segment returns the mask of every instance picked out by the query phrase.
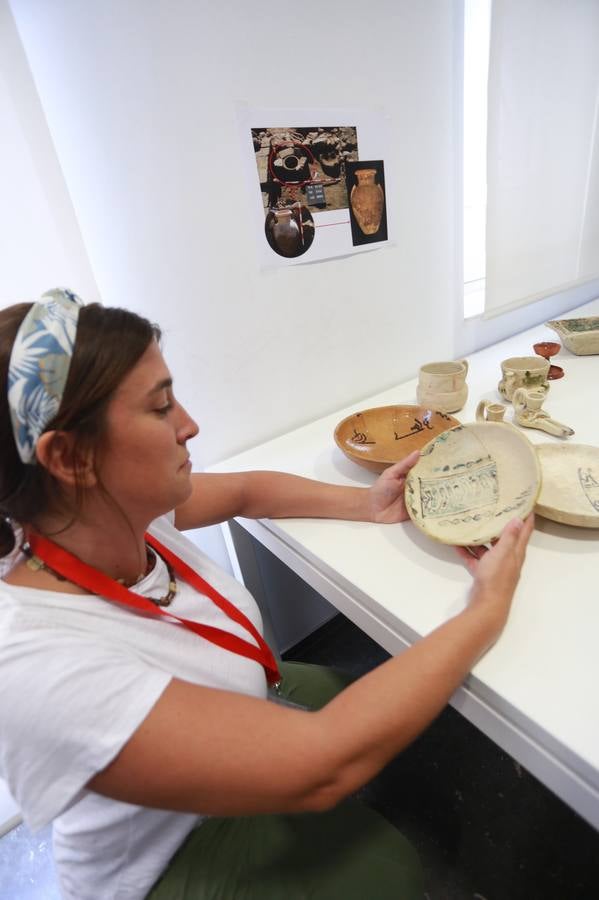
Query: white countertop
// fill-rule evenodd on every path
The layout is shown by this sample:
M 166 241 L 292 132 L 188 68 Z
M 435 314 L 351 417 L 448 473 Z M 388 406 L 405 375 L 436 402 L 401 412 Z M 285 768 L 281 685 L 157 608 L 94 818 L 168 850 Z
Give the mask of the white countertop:
M 509 622 L 499 641 L 478 664 L 451 703 L 596 826 L 599 822 L 599 531 L 563 525 L 538 517 Z M 240 521 L 243 526 L 392 654 L 437 626 L 463 606 L 471 579 L 453 548 L 430 541 L 410 522 L 388 526 L 330 520 L 302 519 Z M 417 402 L 415 378 L 211 467 L 210 471 L 277 469 L 336 483 L 369 485 L 376 477 L 347 459 L 334 443 L 333 429 L 348 414 L 374 406 Z M 599 356 L 575 356 L 564 348 L 553 362 L 564 367 L 565 377 L 552 382 L 544 407 L 554 418 L 576 429 L 569 442 L 599 446 Z M 533 342 L 558 339 L 553 331 L 541 325 L 469 356 L 469 402 L 455 416 L 462 422 L 471 422 L 480 399 L 502 401 L 497 389 L 502 358 L 533 354 Z M 532 429 L 521 429 L 532 442 L 564 443 L 559 439 Z M 599 314 L 598 299 L 562 317 Z

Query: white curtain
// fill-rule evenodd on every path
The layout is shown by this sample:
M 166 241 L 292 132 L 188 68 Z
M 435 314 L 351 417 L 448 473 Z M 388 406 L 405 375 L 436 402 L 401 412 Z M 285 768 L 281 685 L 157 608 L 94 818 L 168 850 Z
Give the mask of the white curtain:
M 488 93 L 487 252 L 485 315 L 494 315 L 599 276 L 599 133 L 598 124 L 599 78 L 599 0 L 493 0 L 492 11 Z

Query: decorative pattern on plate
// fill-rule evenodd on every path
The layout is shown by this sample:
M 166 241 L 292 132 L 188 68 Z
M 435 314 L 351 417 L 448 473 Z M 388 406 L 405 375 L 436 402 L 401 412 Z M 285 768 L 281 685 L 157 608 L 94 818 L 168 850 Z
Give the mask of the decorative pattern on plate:
M 582 490 L 594 509 L 599 513 L 599 482 L 593 473 L 590 468 L 586 469 L 578 469 L 578 474 Z
M 458 420 L 450 415 L 432 410 L 427 407 L 415 405 L 396 405 L 368 409 L 353 413 L 337 425 L 334 436 L 337 445 L 349 459 L 374 472 L 382 472 L 385 468 L 409 455 L 413 450 L 422 448 L 431 438 L 459 424 Z
M 433 439 L 421 450 L 421 458 L 406 478 L 406 503 L 409 514 L 416 525 L 429 536 L 441 542 L 459 545 L 484 544 L 497 537 L 507 522 L 515 515 L 526 517 L 533 507 L 540 488 L 540 467 L 533 447 L 524 435 L 508 423 L 478 422 L 453 428 Z
M 484 507 L 496 502 L 498 492 L 496 463 L 488 457 L 488 463 L 477 469 L 471 469 L 466 463 L 466 471 L 432 479 L 428 478 L 420 479 L 421 514 L 423 518 L 445 516 Z
M 538 445 L 536 449 L 541 466 L 543 483 L 535 511 L 545 517 L 561 523 L 590 528 L 599 528 L 599 448 L 590 445 L 570 444 L 563 445 L 547 444 Z

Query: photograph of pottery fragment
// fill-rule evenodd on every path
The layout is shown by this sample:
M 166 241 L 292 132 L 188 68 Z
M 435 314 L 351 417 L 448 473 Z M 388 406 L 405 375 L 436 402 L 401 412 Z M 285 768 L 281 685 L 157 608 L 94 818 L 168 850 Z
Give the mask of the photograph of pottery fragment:
M 355 126 L 315 127 L 251 128 L 251 134 L 265 213 L 276 206 L 298 201 L 313 212 L 328 210 L 345 209 L 349 206 L 345 178 L 345 162 L 358 160 L 358 145 L 357 130 Z
M 353 246 L 388 240 L 387 228 L 384 165 L 382 160 L 371 161 L 347 162 L 345 169 Z
M 345 174 L 346 163 L 358 160 L 357 130 L 355 126 L 341 126 L 329 127 L 315 126 L 299 128 L 252 128 L 251 132 L 265 216 L 265 236 L 272 249 L 281 256 L 295 257 L 307 252 L 314 238 L 314 222 L 312 213 L 347 209 L 349 203 Z

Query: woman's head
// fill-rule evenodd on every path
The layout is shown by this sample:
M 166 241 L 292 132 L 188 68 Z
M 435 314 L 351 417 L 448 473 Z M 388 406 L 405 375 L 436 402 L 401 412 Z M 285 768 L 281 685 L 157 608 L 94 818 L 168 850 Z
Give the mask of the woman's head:
M 135 366 L 153 341 L 161 337 L 158 328 L 145 319 L 127 310 L 93 304 L 79 308 L 75 340 L 65 385 L 57 412 L 49 422 L 43 423 L 42 432 L 66 432 L 71 436 L 76 478 L 76 497 L 81 501 L 83 477 L 77 477 L 78 465 L 101 449 L 107 408 L 111 398 L 125 377 Z M 3 526 L 0 531 L 0 556 L 6 555 L 13 546 L 12 530 L 6 518 L 22 524 L 33 524 L 39 516 L 64 507 L 67 499 L 62 485 L 46 468 L 35 461 L 35 454 L 31 463 L 23 462 L 17 446 L 8 398 L 9 378 L 9 364 L 16 338 L 22 339 L 24 321 L 33 304 L 19 304 L 0 311 L 0 445 L 2 449 L 0 460 L 0 514 Z M 40 381 L 47 380 L 48 359 L 40 361 Z

